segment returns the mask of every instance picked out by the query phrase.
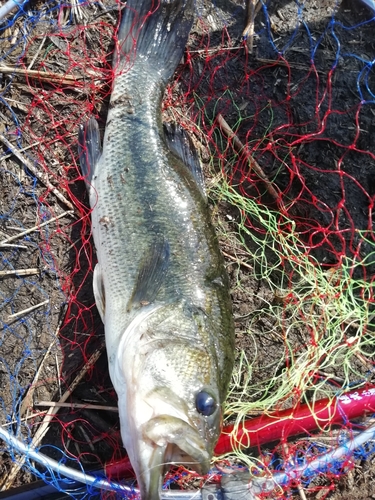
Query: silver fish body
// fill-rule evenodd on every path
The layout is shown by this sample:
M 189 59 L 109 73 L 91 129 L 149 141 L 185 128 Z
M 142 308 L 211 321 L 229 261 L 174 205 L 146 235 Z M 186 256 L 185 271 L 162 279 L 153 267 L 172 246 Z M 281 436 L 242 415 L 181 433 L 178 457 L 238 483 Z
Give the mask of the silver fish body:
M 199 165 L 190 140 L 181 129 L 171 126 L 164 131 L 161 120 L 161 102 L 165 86 L 181 58 L 193 20 L 193 0 L 164 0 L 160 2 L 128 0 L 119 33 L 119 41 L 114 58 L 115 75 L 102 150 L 99 146 L 98 124 L 92 118 L 80 131 L 80 153 L 82 169 L 87 177 L 92 213 L 92 229 L 98 260 L 94 273 L 94 290 L 96 302 L 104 324 L 110 375 L 117 394 L 122 438 L 135 472 L 143 500 L 158 500 L 163 474 L 171 463 L 185 463 L 206 472 L 221 428 L 222 409 L 231 375 L 234 353 L 234 329 L 227 277 L 208 209 Z

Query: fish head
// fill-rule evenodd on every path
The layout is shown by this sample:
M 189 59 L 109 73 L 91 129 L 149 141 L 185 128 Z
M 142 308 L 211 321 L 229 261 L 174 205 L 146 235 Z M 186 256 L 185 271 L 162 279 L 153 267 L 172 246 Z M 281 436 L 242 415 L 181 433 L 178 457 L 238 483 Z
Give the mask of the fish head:
M 223 396 L 220 383 L 220 372 L 216 352 L 217 348 L 209 319 L 202 310 L 178 304 L 159 307 L 143 308 L 133 320 L 122 338 L 117 354 L 115 371 L 112 377 L 118 398 L 121 432 L 122 438 L 137 478 L 142 500 L 158 500 L 164 472 L 173 464 L 184 464 L 204 474 L 208 472 L 213 451 L 221 430 Z

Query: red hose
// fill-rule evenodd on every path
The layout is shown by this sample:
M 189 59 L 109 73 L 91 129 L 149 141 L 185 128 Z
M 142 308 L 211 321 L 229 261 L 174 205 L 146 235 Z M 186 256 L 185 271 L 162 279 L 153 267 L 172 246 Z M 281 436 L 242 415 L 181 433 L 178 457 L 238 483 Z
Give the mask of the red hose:
M 317 429 L 321 429 L 334 424 L 347 424 L 349 420 L 364 416 L 368 413 L 375 413 L 375 386 L 369 386 L 364 389 L 352 391 L 333 399 L 326 398 L 310 404 L 301 404 L 294 408 L 281 411 L 246 420 L 242 426 L 238 427 L 237 432 L 232 434 L 234 428 L 233 424 L 225 426 L 215 448 L 216 455 L 232 452 L 234 448 L 244 448 L 262 445 L 269 442 L 284 440 L 298 434 L 305 434 Z M 116 480 L 135 477 L 129 461 L 127 457 L 120 461 L 112 463 L 106 465 L 106 475 L 109 479 Z
M 247 420 L 232 434 L 235 425 L 225 426 L 215 449 L 215 454 L 218 455 L 230 452 L 235 448 L 244 448 L 263 445 L 268 442 L 284 440 L 291 436 L 303 433 L 308 433 L 316 429 L 323 428 L 335 424 L 345 423 L 349 420 L 363 416 L 367 413 L 375 413 L 375 386 L 370 386 L 364 389 L 352 391 L 333 399 L 326 398 L 310 404 L 301 404 L 294 408 L 260 416 L 256 418 Z

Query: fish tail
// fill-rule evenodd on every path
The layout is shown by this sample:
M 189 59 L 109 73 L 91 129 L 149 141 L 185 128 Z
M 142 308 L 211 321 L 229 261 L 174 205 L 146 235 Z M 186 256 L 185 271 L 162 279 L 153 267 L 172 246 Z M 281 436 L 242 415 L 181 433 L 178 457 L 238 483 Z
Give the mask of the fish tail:
M 124 59 L 130 60 L 134 65 L 139 61 L 146 62 L 152 69 L 158 71 L 164 82 L 171 78 L 182 57 L 194 18 L 194 0 L 128 0 L 126 5 L 122 11 L 123 15 L 118 33 L 118 42 L 113 65 L 121 64 Z

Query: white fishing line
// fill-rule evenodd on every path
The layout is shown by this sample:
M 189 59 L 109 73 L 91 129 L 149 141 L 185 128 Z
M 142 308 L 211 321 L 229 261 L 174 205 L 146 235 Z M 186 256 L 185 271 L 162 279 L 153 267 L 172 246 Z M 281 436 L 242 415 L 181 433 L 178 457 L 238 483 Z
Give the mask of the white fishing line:
M 9 448 L 14 450 L 30 459 L 42 465 L 48 469 L 56 472 L 60 475 L 73 480 L 84 484 L 111 491 L 115 490 L 134 495 L 134 488 L 128 486 L 110 482 L 105 479 L 102 479 L 68 467 L 53 459 L 43 454 L 31 447 L 26 445 L 2 427 L 0 425 L 0 438 L 4 440 L 9 446 Z
M 373 0 L 362 0 L 362 2 L 368 6 L 371 10 L 375 12 L 375 1 Z
M 0 7 L 0 21 L 4 18 L 11 12 L 17 8 L 22 8 L 25 4 L 27 0 L 23 2 L 18 2 L 15 0 L 8 0 L 4 5 Z
M 367 442 L 375 438 L 375 423 L 353 438 L 348 440 L 342 445 L 329 452 L 302 466 L 298 467 L 292 468 L 287 471 L 277 473 L 268 478 L 255 478 L 248 484 L 244 484 L 244 488 L 248 489 L 250 495 L 255 495 L 272 492 L 278 486 L 285 486 L 292 480 L 297 480 L 306 475 L 310 476 L 317 472 L 324 472 L 332 466 L 337 465 L 337 462 L 348 460 L 355 450 Z M 28 446 L 0 426 L 0 437 L 8 444 L 10 448 L 24 455 L 42 465 L 48 469 L 56 472 L 60 475 L 78 482 L 101 489 L 112 491 L 119 491 L 133 496 L 140 491 L 127 485 L 123 485 L 90 475 L 78 470 L 75 470 L 66 466 Z M 161 500 L 201 500 L 202 496 L 200 490 L 195 491 L 161 491 Z

